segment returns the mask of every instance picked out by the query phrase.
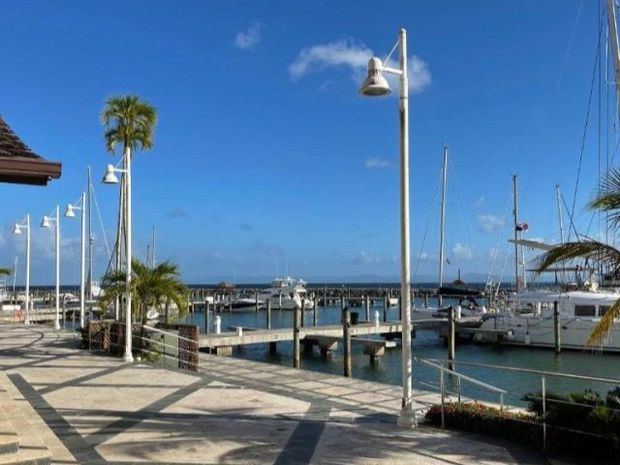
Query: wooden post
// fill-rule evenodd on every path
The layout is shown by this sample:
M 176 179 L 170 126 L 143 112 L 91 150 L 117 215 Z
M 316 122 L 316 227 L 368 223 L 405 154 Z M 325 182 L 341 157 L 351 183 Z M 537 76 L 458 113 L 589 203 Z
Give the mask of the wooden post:
M 305 325 L 305 297 L 302 297 L 301 300 L 301 327 L 304 327 Z
M 561 338 L 560 325 L 559 306 L 557 301 L 555 301 L 553 309 L 554 325 L 554 333 L 555 353 L 558 354 L 561 352 Z
M 255 293 L 255 312 L 258 313 L 259 311 L 259 303 L 258 294 L 258 290 L 256 290 Z
M 277 353 L 277 343 L 275 342 L 269 342 L 269 354 L 272 355 L 276 355 Z
M 369 295 L 366 295 L 365 298 L 365 317 L 366 322 L 369 322 L 370 320 L 370 299 Z
M 324 296 L 323 301 L 323 307 L 326 307 L 328 305 L 327 300 L 327 288 L 328 287 L 324 286 L 324 290 L 323 295 Z
M 267 329 L 271 329 L 271 301 L 268 297 L 267 301 L 266 316 L 266 322 Z
M 403 319 L 403 311 L 402 304 L 402 300 L 399 296 L 398 300 L 399 316 L 399 321 L 402 321 Z
M 386 322 L 387 320 L 387 313 L 388 303 L 388 299 L 387 295 L 384 295 L 383 304 L 383 321 Z
M 229 300 L 228 304 L 229 302 L 228 308 L 229 306 L 229 314 L 232 314 L 232 292 L 230 292 L 229 295 Z
M 428 292 L 425 292 L 424 295 L 424 308 L 428 308 Z
M 344 295 L 341 295 L 340 301 L 341 305 L 341 310 L 344 310 L 345 306 L 345 300 Z
M 317 326 L 318 322 L 317 305 L 318 296 L 317 295 L 313 301 L 313 326 Z
M 454 371 L 455 349 L 455 311 L 454 307 L 450 306 L 448 313 L 448 351 L 449 369 Z
M 350 311 L 348 307 L 342 310 L 343 318 L 343 342 L 344 346 L 343 349 L 344 355 L 343 359 L 344 363 L 344 377 L 351 377 L 351 367 L 352 363 L 351 354 L 351 334 L 350 336 L 351 318 Z
M 209 335 L 210 331 L 210 306 L 209 302 L 205 300 L 204 315 L 205 322 L 204 325 L 204 333 Z
M 294 334 L 293 361 L 293 367 L 299 369 L 300 367 L 300 340 L 301 318 L 301 309 L 295 307 L 294 314 L 294 325 L 293 330 Z

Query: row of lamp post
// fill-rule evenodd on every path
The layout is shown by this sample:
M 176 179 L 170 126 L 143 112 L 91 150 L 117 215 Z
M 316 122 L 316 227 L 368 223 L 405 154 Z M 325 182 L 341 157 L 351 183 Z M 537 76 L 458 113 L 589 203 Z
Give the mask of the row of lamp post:
M 86 249 L 86 195 L 84 191 L 76 203 L 69 203 L 66 208 L 64 216 L 68 218 L 76 218 L 75 210 L 80 211 L 81 227 L 80 256 L 80 295 L 79 299 L 80 307 L 80 328 L 84 327 L 85 319 Z M 40 226 L 47 229 L 55 228 L 55 313 L 54 326 L 56 330 L 60 330 L 60 209 L 57 204 L 52 214 L 44 216 Z M 30 321 L 29 315 L 30 307 L 30 254 L 31 248 L 30 231 L 30 214 L 26 214 L 25 218 L 14 225 L 13 234 L 20 235 L 26 231 L 25 249 L 26 247 L 25 274 L 25 324 L 28 325 Z M 113 165 L 109 165 L 103 180 L 104 183 L 112 184 L 119 183 L 114 173 Z M 129 228 L 128 237 L 132 236 Z M 131 273 L 130 266 L 127 273 Z M 131 344 L 129 350 L 131 354 Z M 129 241 L 128 250 L 130 246 Z

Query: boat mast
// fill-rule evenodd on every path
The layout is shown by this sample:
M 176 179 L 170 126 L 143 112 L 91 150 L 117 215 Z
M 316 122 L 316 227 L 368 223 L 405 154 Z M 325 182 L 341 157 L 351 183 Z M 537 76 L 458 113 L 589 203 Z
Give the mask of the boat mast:
M 609 35 L 609 40 L 611 44 L 615 74 L 616 99 L 617 101 L 618 113 L 620 116 L 620 47 L 618 41 L 618 31 L 616 14 L 615 9 L 615 0 L 606 0 L 606 7 L 608 19 Z
M 444 146 L 443 151 L 442 185 L 440 216 L 440 235 L 439 258 L 439 288 L 443 287 L 444 269 L 444 247 L 445 225 L 445 214 L 447 173 L 448 155 L 448 150 L 447 146 Z M 439 306 L 442 306 L 442 298 L 439 294 Z
M 88 224 L 88 260 L 87 283 L 87 295 L 89 300 L 92 300 L 92 279 L 93 257 L 93 247 L 92 224 L 92 192 L 91 169 L 88 165 L 87 172 L 87 202 Z
M 152 240 L 151 247 L 150 264 L 153 269 L 155 265 L 155 227 L 153 224 L 152 231 Z
M 557 202 L 558 216 L 559 222 L 560 236 L 560 240 L 563 245 L 564 242 L 564 238 L 563 217 L 563 213 L 561 199 L 561 195 L 560 188 L 559 184 L 557 185 L 556 186 L 556 194 Z
M 519 265 L 518 226 L 518 196 L 517 175 L 513 175 L 513 199 L 514 203 L 513 208 L 514 233 L 515 247 L 515 289 L 518 293 L 520 287 L 519 278 Z

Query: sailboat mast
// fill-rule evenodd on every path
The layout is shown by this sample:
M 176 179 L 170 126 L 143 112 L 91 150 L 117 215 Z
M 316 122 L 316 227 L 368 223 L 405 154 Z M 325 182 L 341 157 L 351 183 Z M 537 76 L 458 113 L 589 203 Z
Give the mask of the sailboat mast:
M 618 110 L 618 114 L 620 115 L 620 47 L 618 41 L 618 29 L 615 8 L 615 0 L 606 0 L 606 7 L 608 20 L 609 34 L 609 40 L 611 44 L 613 59 L 615 74 L 616 98 Z
M 88 225 L 88 260 L 87 283 L 87 295 L 89 300 L 92 300 L 92 279 L 93 257 L 93 247 L 92 224 L 92 191 L 91 170 L 90 165 L 87 169 L 87 203 Z
M 563 216 L 563 212 L 562 208 L 561 197 L 560 186 L 556 184 L 556 193 L 557 203 L 558 215 L 559 223 L 560 235 L 560 239 L 561 243 L 564 243 L 564 239 Z
M 444 269 L 444 248 L 445 226 L 445 215 L 446 193 L 448 150 L 447 146 L 444 146 L 443 151 L 442 183 L 442 185 L 440 215 L 440 234 L 439 257 L 439 288 L 443 287 Z M 439 305 L 441 306 L 442 302 L 441 295 L 439 297 Z
M 153 224 L 152 231 L 152 235 L 151 254 L 151 258 L 150 256 L 151 263 L 151 267 L 153 267 L 154 269 L 155 263 L 155 227 Z
M 518 234 L 518 184 L 517 175 L 513 175 L 513 198 L 514 204 L 513 209 L 514 229 L 515 251 L 515 289 L 518 293 L 520 285 L 519 278 L 519 257 Z

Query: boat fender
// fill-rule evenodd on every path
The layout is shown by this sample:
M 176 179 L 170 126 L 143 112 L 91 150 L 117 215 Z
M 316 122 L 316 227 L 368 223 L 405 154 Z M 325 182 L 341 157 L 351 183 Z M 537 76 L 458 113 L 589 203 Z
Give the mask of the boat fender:
M 509 341 L 513 341 L 514 339 L 514 331 L 512 330 L 508 330 L 506 334 L 506 340 Z
M 462 311 L 462 307 L 459 305 L 457 305 L 456 308 L 456 319 L 459 320 L 461 319 Z
M 524 340 L 525 345 L 530 345 L 531 343 L 531 335 L 530 337 L 529 333 L 526 333 Z
M 486 314 L 487 313 L 487 309 L 486 306 L 482 305 L 484 306 L 481 306 L 481 312 L 482 314 Z

